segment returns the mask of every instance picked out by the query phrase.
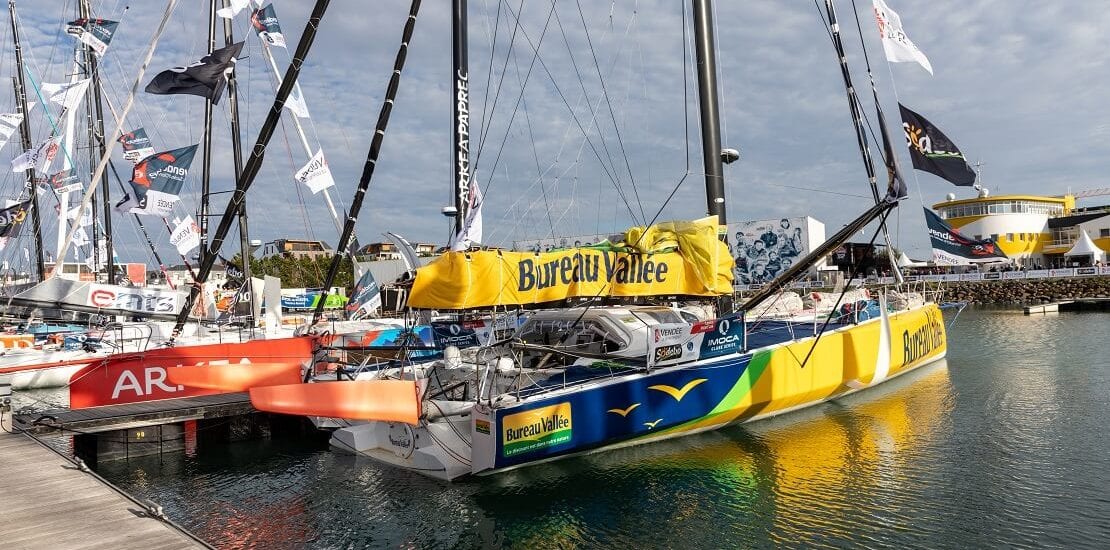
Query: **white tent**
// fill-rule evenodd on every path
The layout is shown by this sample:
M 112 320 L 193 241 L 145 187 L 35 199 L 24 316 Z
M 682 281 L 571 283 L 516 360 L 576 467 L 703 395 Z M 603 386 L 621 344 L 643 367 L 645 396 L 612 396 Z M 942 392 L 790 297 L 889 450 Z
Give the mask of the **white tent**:
M 1104 256 L 1103 252 L 1092 240 L 1089 236 L 1086 231 L 1079 230 L 1079 237 L 1074 245 L 1069 251 L 1065 253 L 1065 256 L 1085 256 L 1090 255 L 1092 264 L 1097 261 L 1102 261 Z
M 897 260 L 897 265 L 900 267 L 924 267 L 929 264 L 926 262 L 921 262 L 915 261 L 910 259 L 907 254 L 903 251 L 900 256 Z

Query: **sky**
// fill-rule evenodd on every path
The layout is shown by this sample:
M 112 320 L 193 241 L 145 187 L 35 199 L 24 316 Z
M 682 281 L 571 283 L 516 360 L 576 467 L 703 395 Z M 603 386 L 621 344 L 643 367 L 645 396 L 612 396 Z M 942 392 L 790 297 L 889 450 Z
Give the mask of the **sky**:
M 688 1 L 470 0 L 469 17 L 472 112 L 476 178 L 485 192 L 485 244 L 505 247 L 518 239 L 614 232 L 649 220 L 696 219 L 706 211 L 690 34 Z M 932 1 L 889 0 L 909 36 L 930 59 L 935 75 L 912 63 L 886 63 L 869 2 L 855 4 L 884 111 L 897 118 L 899 100 L 944 130 L 972 163 L 981 162 L 981 182 L 994 194 L 1030 193 L 1051 195 L 1110 186 L 1103 175 L 1110 124 L 1108 51 L 1102 31 L 1110 27 L 1110 14 L 1100 2 Z M 728 219 L 732 221 L 811 216 L 825 223 L 830 234 L 867 208 L 870 197 L 835 53 L 813 1 L 716 2 L 723 146 L 739 149 L 742 159 L 725 167 Z M 414 241 L 445 244 L 450 224 L 439 212 L 452 198 L 450 1 L 427 0 L 422 3 L 381 152 L 355 231 L 361 243 L 379 241 L 387 230 Z M 410 2 L 334 0 L 299 77 L 312 117 L 304 126 L 311 149 L 323 148 L 337 184 L 331 192 L 340 210 L 350 204 L 364 166 Z M 322 198 L 297 187 L 292 173 L 309 160 L 286 112 L 247 199 L 251 238 L 267 241 L 283 237 L 337 241 L 337 232 Z M 145 94 L 141 90 L 158 71 L 194 61 L 206 52 L 207 3 L 181 0 L 162 37 L 123 128 L 145 127 L 159 151 L 201 142 L 204 98 Z M 101 66 L 106 96 L 117 109 L 122 106 L 167 3 L 158 1 L 93 0 L 93 15 L 122 22 Z M 29 68 L 41 82 L 67 81 L 74 40 L 60 31 L 76 11 L 74 0 L 21 0 L 17 3 Z M 950 193 L 969 198 L 975 192 L 911 169 L 897 119 L 887 120 L 911 194 L 892 218 L 895 244 L 915 257 L 927 257 L 928 244 L 921 205 L 933 205 Z M 243 149 L 251 152 L 276 88 L 245 11 L 233 20 L 236 40 L 247 40 L 238 66 Z M 233 187 L 228 100 L 215 109 L 212 186 L 215 191 Z M 274 50 L 284 73 L 313 3 L 278 0 L 275 5 L 289 48 Z M 867 75 L 851 1 L 836 3 L 856 87 L 867 91 Z M 123 260 L 154 262 L 129 216 L 113 215 L 118 253 Z M 201 169 L 199 153 L 177 212 L 182 216 L 198 208 Z M 143 218 L 166 263 L 180 263 L 159 218 Z M 0 30 L 0 73 L 11 76 L 14 65 L 10 29 Z M 0 180 L 0 192 L 14 197 L 22 177 L 15 173 Z M 40 109 L 31 119 L 36 142 L 50 131 Z M 0 91 L 0 109 L 14 110 L 12 93 Z M 0 154 L 5 160 L 18 154 L 18 143 L 9 143 Z M 213 211 L 222 212 L 227 193 L 212 197 Z M 223 252 L 230 257 L 239 238 L 233 230 Z M 862 99 L 875 125 L 869 92 Z M 116 146 L 115 166 L 128 167 Z M 1110 199 L 1098 197 L 1079 204 L 1106 204 Z M 54 226 L 43 223 L 49 244 Z

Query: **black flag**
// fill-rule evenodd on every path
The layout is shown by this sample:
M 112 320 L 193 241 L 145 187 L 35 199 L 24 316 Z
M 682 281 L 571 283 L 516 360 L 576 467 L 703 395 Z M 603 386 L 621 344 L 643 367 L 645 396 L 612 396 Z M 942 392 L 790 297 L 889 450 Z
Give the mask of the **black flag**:
M 954 143 L 937 128 L 923 117 L 899 104 L 900 111 L 911 159 L 914 168 L 935 174 L 958 186 L 972 186 L 977 176 Z
M 165 95 L 174 94 L 189 94 L 209 98 L 214 104 L 218 103 L 227 82 L 223 72 L 232 67 L 244 43 L 240 42 L 214 51 L 187 67 L 177 67 L 162 72 L 155 76 L 145 89 L 148 93 Z
M 9 237 L 15 233 L 27 217 L 32 202 L 29 198 L 28 200 L 21 202 L 0 210 L 0 238 Z

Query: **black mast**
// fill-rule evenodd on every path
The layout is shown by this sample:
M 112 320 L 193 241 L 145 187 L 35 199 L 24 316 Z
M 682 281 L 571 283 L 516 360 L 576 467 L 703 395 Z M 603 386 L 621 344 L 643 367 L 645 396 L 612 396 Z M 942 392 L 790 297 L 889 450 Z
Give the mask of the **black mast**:
M 273 104 L 260 130 L 256 142 L 240 176 L 236 179 L 236 187 L 205 253 L 197 275 L 197 284 L 193 285 L 184 305 L 178 315 L 173 336 L 179 334 L 200 292 L 200 285 L 207 280 L 223 242 L 231 227 L 233 217 L 237 212 L 260 169 L 267 146 L 272 137 L 283 110 L 283 106 L 297 80 L 302 65 L 311 47 L 321 20 L 331 0 L 316 0 L 292 59 L 279 87 Z
M 29 119 L 25 91 L 24 65 L 16 17 L 15 0 L 9 0 L 9 9 L 17 66 L 16 70 L 17 76 L 13 79 L 15 86 L 15 93 L 23 118 L 21 125 L 21 143 L 24 151 L 30 150 L 32 146 Z M 36 264 L 40 281 L 45 280 L 45 269 L 42 246 L 42 239 L 40 219 L 40 210 L 36 185 L 36 174 L 33 166 L 25 170 L 32 204 L 32 223 L 36 246 Z M 54 261 L 56 270 L 63 264 L 64 258 L 59 258 Z
M 694 46 L 697 69 L 703 159 L 708 215 L 717 215 L 719 227 L 724 227 L 727 222 L 724 189 L 723 168 L 717 88 L 714 28 L 711 0 L 692 0 L 694 32 Z M 717 306 L 719 316 L 732 313 L 733 306 L 731 294 L 719 297 Z M 727 244 L 727 231 L 719 231 L 719 238 Z
M 211 166 L 212 162 L 212 119 L 213 105 L 211 99 L 206 99 L 204 115 L 204 126 L 202 164 L 202 188 L 200 209 L 198 215 L 198 223 L 201 234 L 201 244 L 198 261 L 203 263 L 205 259 L 206 249 L 208 242 L 208 228 Z M 216 18 L 217 0 L 210 0 L 209 7 L 209 23 L 207 49 L 207 53 L 211 54 L 215 48 Z
M 721 155 L 720 123 L 718 103 L 714 30 L 711 0 L 693 0 L 694 48 L 696 55 L 703 157 L 708 215 L 718 215 L 718 222 L 721 226 L 727 223 L 724 193 L 723 169 Z
M 454 91 L 452 101 L 453 140 L 454 188 L 455 219 L 454 230 L 456 236 L 462 232 L 469 205 L 471 178 L 469 128 L 470 130 L 469 94 L 467 14 L 467 0 L 452 0 L 453 25 L 452 30 L 453 56 L 453 73 Z
M 93 119 L 89 127 L 90 137 L 90 151 L 96 151 L 91 159 L 93 168 L 104 154 L 106 145 L 105 141 L 103 121 L 103 110 L 101 102 L 101 88 L 98 72 L 98 61 L 95 51 L 86 44 L 84 48 L 85 54 L 86 72 L 91 79 L 87 94 L 87 103 L 86 110 Z M 107 284 L 116 284 L 116 279 L 113 250 L 113 240 L 111 218 L 112 205 L 111 200 L 110 187 L 107 182 L 108 176 L 106 172 L 102 174 L 101 182 L 103 209 L 103 224 L 105 235 L 106 253 Z M 80 17 L 87 19 L 91 18 L 91 14 L 88 0 L 81 0 L 80 5 Z M 94 142 L 99 146 L 96 150 L 92 149 Z
M 322 294 L 314 312 L 313 319 L 310 326 L 315 324 L 322 315 L 326 298 L 338 272 L 343 256 L 343 251 L 348 251 L 348 244 L 353 234 L 358 214 L 372 178 L 398 89 L 401 75 L 407 55 L 407 48 L 412 36 L 421 0 L 412 0 L 409 13 L 402 35 L 401 44 L 396 55 L 393 71 L 390 78 L 382 105 L 380 109 L 371 144 L 355 195 L 337 247 L 337 253 L 333 258 L 322 290 Z
M 239 180 L 243 170 L 240 123 L 238 106 L 235 61 L 233 60 L 231 68 L 227 74 L 228 84 L 228 96 L 230 104 L 232 148 L 235 180 Z M 247 286 L 250 297 L 250 311 L 247 315 L 252 327 L 256 320 L 253 319 L 254 303 L 254 297 L 251 278 L 249 234 L 248 228 L 247 211 L 244 196 L 240 202 L 238 217 L 240 239 L 242 271 L 244 276 L 243 284 Z M 225 47 L 234 43 L 232 22 L 231 18 L 223 18 Z M 229 0 L 223 0 L 223 6 L 228 8 Z

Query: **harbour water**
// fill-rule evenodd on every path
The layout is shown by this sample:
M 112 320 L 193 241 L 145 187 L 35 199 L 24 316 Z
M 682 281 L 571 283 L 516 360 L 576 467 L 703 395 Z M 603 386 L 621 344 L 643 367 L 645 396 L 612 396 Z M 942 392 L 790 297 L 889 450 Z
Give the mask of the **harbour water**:
M 1110 539 L 1110 315 L 1099 313 L 1023 316 L 1019 310 L 965 310 L 950 330 L 948 359 L 848 399 L 773 420 L 656 444 L 580 457 L 448 485 L 329 450 L 325 440 L 282 439 L 236 443 L 188 457 L 180 455 L 103 463 L 98 472 L 134 495 L 160 503 L 171 517 L 219 548 L 538 547 L 691 547 L 838 546 L 959 548 L 978 547 L 1095 547 Z

